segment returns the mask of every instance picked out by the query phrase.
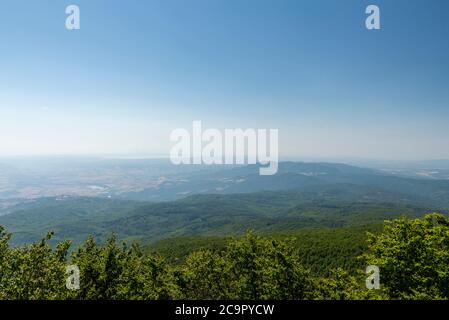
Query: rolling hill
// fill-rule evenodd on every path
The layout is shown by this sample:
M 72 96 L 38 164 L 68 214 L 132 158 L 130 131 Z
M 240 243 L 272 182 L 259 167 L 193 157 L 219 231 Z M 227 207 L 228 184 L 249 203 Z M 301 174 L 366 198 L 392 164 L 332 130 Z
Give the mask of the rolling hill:
M 258 176 L 258 166 L 231 167 L 222 170 L 194 171 L 176 175 L 152 191 L 150 197 L 145 194 L 150 191 L 124 194 L 117 198 L 101 197 L 74 197 L 67 196 L 43 198 L 21 202 L 8 208 L 8 214 L 0 216 L 0 223 L 14 234 L 12 244 L 21 244 L 37 240 L 50 229 L 56 232 L 54 241 L 67 238 L 78 244 L 92 234 L 102 240 L 114 231 L 123 240 L 137 240 L 148 243 L 173 237 L 202 235 L 211 236 L 225 236 L 241 234 L 250 229 L 265 233 L 276 232 L 289 232 L 306 228 L 334 228 L 381 223 L 385 219 L 395 218 L 400 215 L 419 216 L 431 211 L 443 211 L 449 207 L 449 181 L 399 177 L 386 174 L 380 171 L 340 164 L 322 163 L 285 162 L 280 164 L 279 173 L 273 176 Z M 175 200 L 154 202 L 136 200 L 165 199 L 175 198 Z

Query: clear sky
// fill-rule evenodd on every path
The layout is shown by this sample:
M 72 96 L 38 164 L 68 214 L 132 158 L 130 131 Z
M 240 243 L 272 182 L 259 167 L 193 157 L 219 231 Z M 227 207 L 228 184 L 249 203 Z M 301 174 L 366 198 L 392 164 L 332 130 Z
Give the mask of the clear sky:
M 279 128 L 281 156 L 342 157 L 400 159 L 424 159 L 449 158 L 449 0 L 306 0 L 58 0 L 2 0 L 0 4 L 0 155 L 39 154 L 108 154 L 168 156 L 170 131 L 176 128 L 191 128 L 192 120 L 201 120 L 205 128 Z M 65 28 L 65 6 L 78 4 L 81 11 L 81 30 L 69 31 Z M 374 3 L 381 8 L 381 30 L 366 30 L 365 25 L 365 7 Z

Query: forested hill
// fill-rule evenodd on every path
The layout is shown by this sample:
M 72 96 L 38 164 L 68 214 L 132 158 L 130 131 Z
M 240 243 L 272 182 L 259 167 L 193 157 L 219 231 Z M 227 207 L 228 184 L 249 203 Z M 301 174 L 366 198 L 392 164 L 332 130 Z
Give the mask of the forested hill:
M 103 199 L 79 198 L 57 199 L 46 199 L 35 202 L 33 207 L 23 208 L 16 212 L 0 217 L 0 223 L 13 233 L 12 244 L 20 244 L 35 241 L 49 230 L 56 231 L 55 240 L 69 239 L 77 243 L 81 242 L 89 235 L 95 235 L 99 240 L 104 239 L 114 231 L 120 239 L 144 241 L 144 243 L 177 236 L 202 235 L 217 235 L 224 236 L 241 234 L 250 229 L 264 233 L 279 232 L 315 227 L 338 227 L 376 223 L 381 223 L 386 219 L 406 215 L 415 217 L 431 211 L 431 207 L 418 206 L 417 199 L 405 195 L 386 192 L 381 189 L 344 184 L 325 187 L 304 189 L 295 191 L 270 191 L 246 194 L 216 195 L 196 195 L 172 202 L 150 203 L 141 203 Z
M 345 227 L 339 228 L 320 228 L 304 229 L 287 232 L 267 233 L 263 236 L 283 241 L 293 240 L 293 245 L 298 249 L 298 253 L 303 264 L 306 267 L 315 274 L 321 276 L 327 276 L 332 269 L 341 268 L 349 272 L 355 272 L 364 268 L 363 262 L 359 257 L 367 250 L 368 244 L 367 240 L 368 233 L 379 234 L 382 230 L 383 224 L 372 224 L 370 225 Z M 182 265 L 191 254 L 200 250 L 210 250 L 217 252 L 223 250 L 232 237 L 204 236 L 189 236 L 185 237 L 176 237 L 162 240 L 151 244 L 146 247 L 146 251 L 150 254 L 162 255 L 170 265 Z
M 157 244 L 145 252 L 138 244 L 129 245 L 117 242 L 117 238 L 111 237 L 101 245 L 91 236 L 78 248 L 70 253 L 70 241 L 59 242 L 56 246 L 50 246 L 51 233 L 33 244 L 16 248 L 9 246 L 10 235 L 0 226 L 0 267 L 2 279 L 0 283 L 0 300 L 70 299 L 79 300 L 152 300 L 156 299 L 235 300 L 294 300 L 329 299 L 333 300 L 400 299 L 449 299 L 448 273 L 449 220 L 443 215 L 435 213 L 419 219 L 402 218 L 386 222 L 377 228 L 356 227 L 327 230 L 305 230 L 287 235 L 258 236 L 251 232 L 235 239 L 205 238 L 179 238 Z M 78 266 L 80 276 L 78 290 L 66 290 L 67 264 Z M 377 266 L 380 274 L 380 286 L 372 288 L 367 287 L 366 266 Z
M 382 171 L 356 167 L 344 164 L 326 163 L 280 162 L 278 174 L 271 176 L 259 176 L 257 165 L 203 169 L 180 171 L 169 170 L 165 165 L 158 170 L 148 171 L 158 173 L 165 172 L 163 179 L 159 176 L 157 187 L 136 192 L 97 197 L 60 196 L 19 201 L 14 205 L 9 205 L 0 218 L 0 223 L 13 233 L 12 244 L 28 243 L 38 239 L 49 230 L 55 231 L 54 241 L 68 239 L 78 244 L 92 234 L 101 240 L 113 232 L 121 239 L 142 241 L 148 243 L 172 237 L 201 235 L 214 236 L 225 236 L 242 234 L 249 229 L 264 233 L 283 232 L 305 228 L 322 227 L 330 228 L 381 223 L 386 219 L 406 215 L 414 217 L 433 211 L 445 212 L 449 205 L 449 181 L 426 178 L 421 179 L 396 176 Z M 123 170 L 131 170 L 135 177 L 145 167 L 146 163 L 139 163 Z M 115 163 L 107 166 L 108 171 L 118 167 Z M 176 199 L 167 201 L 149 202 L 157 199 Z

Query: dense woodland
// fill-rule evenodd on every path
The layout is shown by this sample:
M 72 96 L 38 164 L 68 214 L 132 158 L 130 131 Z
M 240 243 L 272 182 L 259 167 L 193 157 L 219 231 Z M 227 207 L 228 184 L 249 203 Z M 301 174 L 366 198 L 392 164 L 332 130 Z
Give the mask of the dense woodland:
M 36 243 L 15 247 L 10 245 L 11 234 L 0 228 L 0 299 L 449 299 L 449 219 L 438 213 L 415 219 L 403 217 L 385 222 L 383 226 L 358 227 L 334 229 L 306 230 L 297 233 L 261 235 L 250 232 L 238 238 L 200 237 L 168 240 L 148 247 L 133 244 L 119 243 L 113 235 L 100 245 L 92 236 L 80 246 L 72 249 L 70 241 L 63 241 L 54 246 L 50 244 L 52 232 Z M 380 267 L 380 290 L 368 290 L 365 286 L 365 268 L 368 264 Z M 76 264 L 80 270 L 80 290 L 70 290 L 66 288 L 66 266 Z

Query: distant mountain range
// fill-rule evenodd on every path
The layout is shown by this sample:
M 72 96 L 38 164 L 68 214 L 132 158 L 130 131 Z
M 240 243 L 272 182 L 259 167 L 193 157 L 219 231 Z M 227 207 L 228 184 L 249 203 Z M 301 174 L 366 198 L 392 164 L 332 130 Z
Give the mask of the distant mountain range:
M 329 228 L 377 223 L 400 215 L 419 216 L 433 210 L 444 211 L 449 207 L 449 180 L 400 177 L 376 170 L 340 164 L 324 163 L 282 162 L 279 166 L 279 173 L 273 176 L 259 176 L 258 166 L 199 168 L 185 172 L 170 172 L 158 186 L 132 192 L 125 192 L 109 197 L 103 195 L 97 197 L 62 196 L 10 201 L 10 205 L 2 212 L 7 214 L 0 217 L 0 223 L 14 233 L 13 244 L 19 244 L 38 240 L 47 230 L 55 230 L 56 239 L 72 239 L 76 244 L 91 234 L 102 240 L 114 231 L 121 239 L 149 242 L 176 236 L 205 235 L 229 235 L 242 233 L 249 229 L 265 232 L 282 232 L 304 228 L 324 227 Z
M 152 200 L 174 200 L 193 194 L 223 194 L 246 193 L 265 191 L 295 190 L 301 188 L 317 186 L 326 186 L 336 184 L 349 184 L 379 188 L 389 192 L 411 195 L 417 202 L 438 207 L 449 207 L 449 180 L 442 180 L 401 177 L 378 170 L 357 167 L 343 164 L 322 163 L 286 162 L 280 162 L 278 174 L 271 176 L 260 176 L 256 165 L 232 168 L 225 170 L 209 172 L 196 172 L 178 176 L 174 179 L 160 185 L 156 188 L 147 189 L 140 192 L 122 193 L 119 198 L 145 201 Z

